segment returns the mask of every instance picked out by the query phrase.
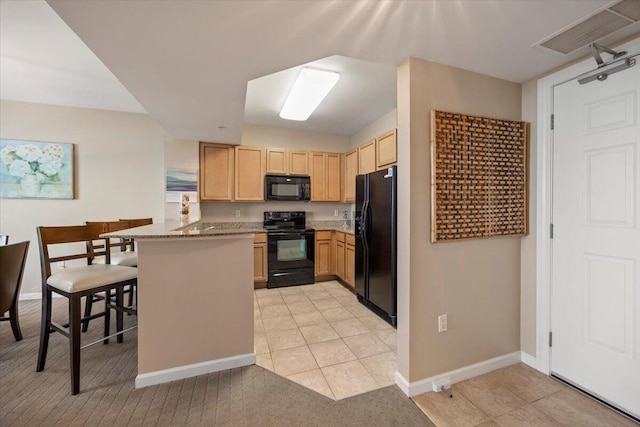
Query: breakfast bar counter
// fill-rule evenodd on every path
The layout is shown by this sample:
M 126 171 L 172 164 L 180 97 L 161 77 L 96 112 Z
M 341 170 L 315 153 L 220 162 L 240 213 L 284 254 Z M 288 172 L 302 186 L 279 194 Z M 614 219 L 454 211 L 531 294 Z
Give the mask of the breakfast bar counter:
M 259 229 L 243 228 L 220 229 L 199 223 L 189 224 L 167 222 L 104 234 L 103 237 L 136 239 L 138 254 L 138 283 L 137 294 L 138 326 L 138 373 L 135 387 L 142 387 L 255 363 L 253 309 L 253 245 L 254 233 L 264 231 Z

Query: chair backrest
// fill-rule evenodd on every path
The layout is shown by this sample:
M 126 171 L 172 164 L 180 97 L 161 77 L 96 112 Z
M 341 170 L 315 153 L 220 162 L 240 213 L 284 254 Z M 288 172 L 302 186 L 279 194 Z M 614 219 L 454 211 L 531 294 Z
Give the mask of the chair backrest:
M 120 221 L 128 221 L 129 223 L 129 227 L 127 228 L 132 228 L 147 225 L 153 224 L 153 219 L 151 218 L 140 218 L 136 219 L 120 219 Z
M 7 245 L 0 246 L 0 280 L 0 316 L 9 310 L 16 303 L 24 271 L 30 241 L 25 241 Z
M 98 222 L 86 221 L 85 224 L 93 227 L 102 227 L 103 233 L 119 231 L 130 228 L 128 221 L 118 220 L 120 221 L 100 221 Z M 111 239 L 111 248 L 118 248 L 122 251 L 126 251 L 129 246 L 133 250 L 131 239 L 117 239 L 116 243 Z M 87 243 L 93 245 L 93 251 L 104 249 L 104 238 L 98 243 Z
M 64 226 L 57 226 L 49 227 L 41 226 L 37 228 L 43 286 L 45 285 L 48 278 L 51 274 L 51 264 L 57 262 L 85 258 L 89 264 L 90 260 L 99 255 L 105 255 L 107 259 L 106 262 L 110 264 L 110 244 L 107 239 L 104 245 L 104 249 L 100 251 L 96 251 L 92 245 L 85 245 L 85 251 L 73 253 L 61 256 L 51 256 L 49 250 L 50 246 L 59 244 L 72 243 L 91 242 L 100 240 L 100 234 L 104 233 L 104 226 L 100 223 L 92 225 Z
M 8 245 L 9 237 L 8 235 L 0 235 L 0 246 L 7 245 Z

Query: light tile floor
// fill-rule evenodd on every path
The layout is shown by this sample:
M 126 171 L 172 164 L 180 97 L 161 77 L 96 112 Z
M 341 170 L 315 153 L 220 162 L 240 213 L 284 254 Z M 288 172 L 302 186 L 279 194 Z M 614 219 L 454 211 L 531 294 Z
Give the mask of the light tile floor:
M 333 399 L 338 400 L 393 384 L 397 361 L 396 353 L 397 339 L 395 329 L 357 301 L 356 296 L 335 280 L 308 285 L 271 289 L 256 290 L 254 296 L 255 348 L 258 365 Z
M 635 423 L 569 387 L 523 364 L 518 364 L 452 385 L 452 398 L 443 393 L 427 393 L 412 398 L 418 406 L 438 427 L 457 426 L 461 427 L 524 426 L 591 426 L 595 427 L 638 426 Z

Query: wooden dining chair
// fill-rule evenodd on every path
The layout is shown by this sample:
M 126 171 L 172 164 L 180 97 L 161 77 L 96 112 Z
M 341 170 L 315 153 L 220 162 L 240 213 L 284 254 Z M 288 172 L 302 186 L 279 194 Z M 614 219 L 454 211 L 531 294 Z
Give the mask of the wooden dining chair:
M 110 310 L 115 309 L 118 342 L 122 342 L 123 326 L 123 317 L 122 304 L 124 287 L 134 285 L 137 281 L 137 269 L 131 267 L 110 265 L 110 241 L 106 239 L 104 253 L 107 263 L 103 265 L 94 264 L 65 269 L 52 274 L 51 264 L 63 261 L 93 259 L 96 255 L 91 248 L 87 249 L 86 242 L 97 241 L 104 229 L 100 226 L 81 226 L 37 227 L 42 276 L 42 310 L 40 342 L 36 372 L 44 371 L 50 334 L 57 331 L 69 339 L 69 345 L 71 372 L 71 390 L 73 395 L 78 394 L 80 390 L 81 323 L 84 320 L 81 313 L 81 298 L 100 292 L 110 294 L 113 288 L 116 295 L 116 303 L 112 304 L 110 298 L 105 298 L 105 309 L 103 313 L 92 314 L 91 318 L 105 317 L 104 338 L 86 346 L 102 342 L 106 344 L 111 336 L 109 332 Z M 52 321 L 52 296 L 53 292 L 68 299 L 68 323 L 60 324 Z M 56 246 L 56 254 L 66 249 L 70 254 L 51 257 L 50 249 L 52 246 Z M 66 245 L 62 248 L 56 245 L 84 242 L 85 251 L 79 251 L 78 245 Z
M 121 239 L 110 239 L 112 250 L 110 254 L 110 264 L 133 267 L 137 267 L 137 254 L 127 239 Z M 93 227 L 101 228 L 103 233 L 119 231 L 130 228 L 129 221 L 118 220 L 120 221 L 88 221 L 84 224 Z M 97 253 L 104 249 L 105 241 L 103 238 L 98 241 L 87 242 L 87 250 L 91 251 L 96 255 L 88 261 L 92 264 L 102 265 L 106 263 L 106 256 Z M 104 299 L 104 293 L 98 293 L 87 297 L 85 307 L 84 318 L 82 328 L 82 332 L 87 332 L 94 303 Z M 136 311 L 133 308 L 135 286 L 129 286 L 123 291 L 128 297 L 127 314 L 131 314 Z M 110 297 L 115 298 L 114 290 L 112 290 Z
M 8 245 L 4 245 L 0 246 L 0 314 L 0 321 L 10 321 L 13 334 L 16 341 L 22 340 L 22 335 L 19 324 L 18 307 L 18 297 L 25 266 L 30 241 L 25 241 Z M 5 312 L 9 312 L 9 317 L 4 316 Z

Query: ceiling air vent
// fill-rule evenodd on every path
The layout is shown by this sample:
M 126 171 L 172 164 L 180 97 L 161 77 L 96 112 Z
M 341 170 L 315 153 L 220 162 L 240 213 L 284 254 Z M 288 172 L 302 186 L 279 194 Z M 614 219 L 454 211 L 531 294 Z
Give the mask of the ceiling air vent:
M 640 0 L 624 0 L 555 35 L 552 37 L 537 43 L 537 45 L 563 54 L 568 54 L 618 30 L 639 20 L 640 20 Z

